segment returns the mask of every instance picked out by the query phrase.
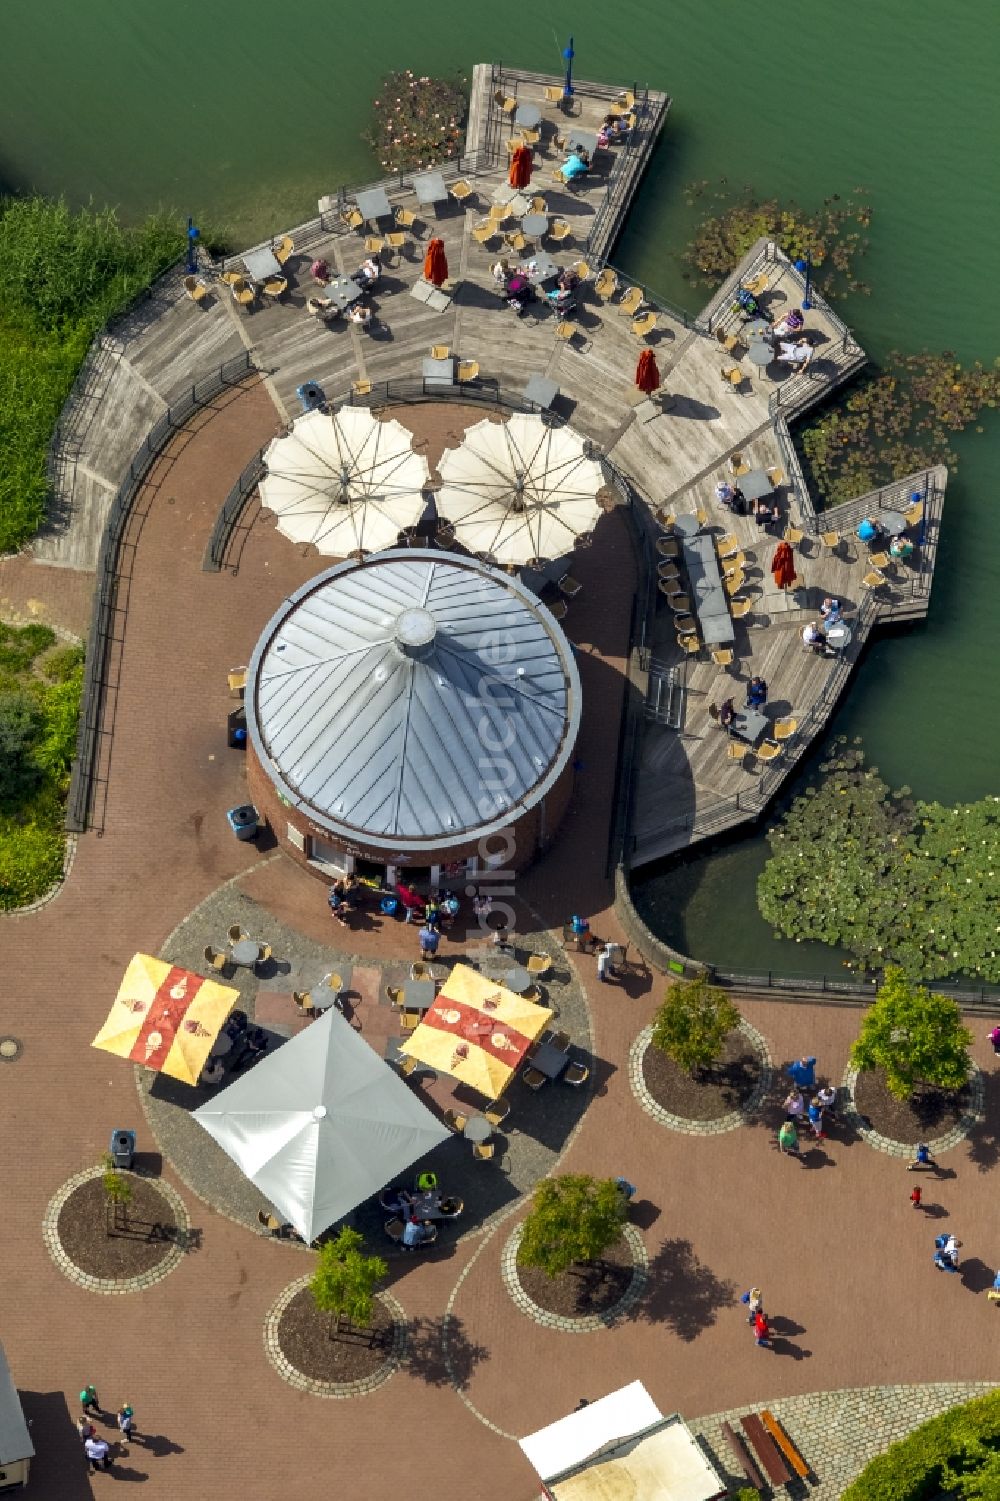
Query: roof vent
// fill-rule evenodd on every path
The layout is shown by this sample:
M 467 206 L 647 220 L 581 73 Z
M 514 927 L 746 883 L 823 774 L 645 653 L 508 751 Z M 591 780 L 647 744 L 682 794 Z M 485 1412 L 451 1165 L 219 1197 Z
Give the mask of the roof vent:
M 423 608 L 415 607 L 403 611 L 396 617 L 394 629 L 395 644 L 404 655 L 412 659 L 419 659 L 427 657 L 433 649 L 437 631 L 437 624 L 433 615 Z

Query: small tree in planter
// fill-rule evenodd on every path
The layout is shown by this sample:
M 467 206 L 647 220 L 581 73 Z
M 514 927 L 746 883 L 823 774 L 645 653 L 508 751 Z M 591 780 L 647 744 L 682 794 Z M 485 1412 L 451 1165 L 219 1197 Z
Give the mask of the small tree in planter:
M 969 1050 L 973 1036 L 963 1024 L 959 1005 L 950 998 L 928 991 L 926 987 L 912 985 L 901 968 L 889 966 L 874 1003 L 864 1017 L 860 1033 L 851 1050 L 851 1062 L 860 1070 L 884 1069 L 888 1091 L 899 1100 L 909 1099 L 920 1082 L 944 1090 L 957 1091 L 967 1083 L 971 1068 Z
M 340 1333 L 344 1322 L 349 1333 L 352 1328 L 369 1329 L 373 1320 L 375 1291 L 388 1273 L 387 1263 L 380 1257 L 363 1255 L 364 1239 L 358 1232 L 344 1227 L 335 1239 L 322 1245 L 310 1288 L 317 1309 L 331 1316 L 330 1337 Z
M 132 1187 L 124 1176 L 116 1169 L 113 1158 L 107 1154 L 103 1160 L 103 1184 L 109 1221 L 107 1229 L 109 1235 L 117 1230 L 125 1231 L 128 1227 L 128 1209 L 133 1197 Z
M 692 980 L 676 982 L 669 987 L 664 1001 L 654 1019 L 651 1043 L 689 1075 L 701 1074 L 720 1058 L 727 1035 L 740 1024 L 740 1013 L 724 991 L 711 987 L 705 975 Z
M 541 1180 L 534 1193 L 532 1209 L 524 1221 L 518 1256 L 519 1263 L 538 1268 L 554 1279 L 567 1271 L 576 1263 L 592 1263 L 600 1259 L 603 1252 L 620 1239 L 626 1215 L 626 1201 L 613 1179 L 596 1179 L 587 1175 L 565 1175 Z

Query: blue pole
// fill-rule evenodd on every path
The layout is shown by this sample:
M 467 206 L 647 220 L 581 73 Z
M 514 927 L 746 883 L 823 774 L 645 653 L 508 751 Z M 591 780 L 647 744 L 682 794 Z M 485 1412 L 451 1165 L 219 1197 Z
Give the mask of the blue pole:
M 571 35 L 567 48 L 563 49 L 562 56 L 566 64 L 566 70 L 563 94 L 564 102 L 572 98 L 574 91 L 572 83 L 572 66 L 574 57 L 573 38 Z
M 805 276 L 804 296 L 801 306 L 803 311 L 808 311 L 811 307 L 810 295 L 811 273 L 811 262 L 810 258 L 800 259 L 795 262 L 795 269 Z
M 197 271 L 196 248 L 200 232 L 193 222 L 193 219 L 189 216 L 187 224 L 187 270 L 189 274 L 193 274 Z

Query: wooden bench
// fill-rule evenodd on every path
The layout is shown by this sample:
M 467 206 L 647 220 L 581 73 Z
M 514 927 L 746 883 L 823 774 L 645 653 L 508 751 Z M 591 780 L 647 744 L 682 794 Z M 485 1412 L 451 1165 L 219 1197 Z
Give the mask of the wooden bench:
M 728 1443 L 740 1471 L 753 1487 L 759 1490 L 765 1489 L 765 1483 L 761 1474 L 751 1455 L 743 1438 L 732 1427 L 727 1420 L 721 1423 L 722 1432 Z
M 762 1421 L 782 1453 L 797 1475 L 804 1480 L 809 1477 L 810 1468 L 797 1448 L 778 1421 L 769 1410 L 763 1410 L 760 1415 Z
M 775 1486 L 785 1485 L 792 1477 L 792 1473 L 780 1451 L 758 1415 L 750 1414 L 740 1420 L 743 1429 L 769 1482 Z

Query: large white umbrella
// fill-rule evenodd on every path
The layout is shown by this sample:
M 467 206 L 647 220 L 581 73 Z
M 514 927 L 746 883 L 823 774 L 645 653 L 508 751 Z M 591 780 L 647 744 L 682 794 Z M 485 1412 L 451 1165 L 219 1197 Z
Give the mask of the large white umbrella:
M 515 414 L 502 424 L 483 420 L 468 429 L 460 448 L 444 450 L 438 466 L 443 485 L 435 498 L 439 515 L 453 524 L 457 540 L 473 553 L 490 555 L 497 563 L 525 564 L 532 560 L 560 557 L 571 549 L 577 537 L 592 530 L 602 512 L 596 498 L 605 481 L 600 464 L 585 454 L 585 439 L 568 427 L 549 427 L 539 415 Z
M 193 1113 L 194 1117 L 307 1242 L 379 1190 L 451 1133 L 334 1008 Z
M 293 541 L 313 543 L 321 553 L 344 558 L 356 552 L 376 552 L 395 545 L 399 532 L 418 523 L 427 503 L 423 491 L 430 477 L 425 456 L 412 451 L 412 434 L 396 420 L 379 421 L 368 408 L 346 406 L 332 415 L 315 410 L 297 418 L 288 434 L 272 441 L 265 455 L 266 473 L 260 484 L 261 505 L 279 515 L 278 530 Z

